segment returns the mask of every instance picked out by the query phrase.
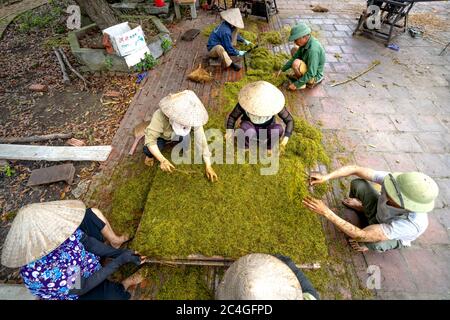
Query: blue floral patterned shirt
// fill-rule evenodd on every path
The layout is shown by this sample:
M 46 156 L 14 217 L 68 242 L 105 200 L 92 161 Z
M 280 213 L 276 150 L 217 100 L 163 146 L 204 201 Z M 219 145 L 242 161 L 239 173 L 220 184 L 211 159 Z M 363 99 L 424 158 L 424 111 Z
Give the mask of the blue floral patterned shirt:
M 76 281 L 77 271 L 80 270 L 83 277 L 87 278 L 97 271 L 101 268 L 99 257 L 87 251 L 81 242 L 83 232 L 78 228 L 70 237 L 57 248 L 47 255 L 21 268 L 20 273 L 27 288 L 35 295 L 42 299 L 49 300 L 75 300 L 79 297 L 73 294 L 69 294 L 69 290 L 74 287 Z

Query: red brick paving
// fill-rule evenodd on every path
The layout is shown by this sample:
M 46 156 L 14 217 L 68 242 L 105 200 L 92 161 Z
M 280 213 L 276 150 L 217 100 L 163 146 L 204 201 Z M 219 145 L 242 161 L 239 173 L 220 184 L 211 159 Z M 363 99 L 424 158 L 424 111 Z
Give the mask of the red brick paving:
M 329 147 L 335 151 L 333 162 L 334 167 L 353 159 L 359 164 L 392 171 L 409 171 L 420 170 L 436 178 L 440 191 L 435 212 L 430 213 L 430 225 L 421 238 L 413 243 L 414 247 L 386 253 L 352 254 L 352 262 L 363 286 L 367 280 L 367 265 L 379 265 L 382 273 L 382 288 L 376 291 L 378 299 L 450 299 L 450 258 L 449 237 L 450 215 L 450 121 L 449 54 L 437 56 L 442 48 L 424 39 L 411 39 L 407 33 L 395 39 L 401 48 L 398 53 L 385 48 L 383 44 L 360 36 L 354 37 L 349 35 L 355 26 L 358 15 L 356 7 L 362 3 L 355 1 L 338 2 L 329 0 L 320 2 L 331 10 L 327 13 L 313 13 L 308 6 L 312 1 L 279 0 L 278 4 L 281 9 L 280 26 L 287 24 L 292 25 L 301 21 L 309 24 L 313 30 L 318 30 L 319 38 L 325 47 L 327 60 L 325 72 L 327 79 L 323 85 L 326 95 L 320 98 L 321 108 L 316 105 L 309 111 L 305 112 L 313 122 L 320 124 L 327 141 L 332 142 L 337 137 L 339 142 Z M 411 13 L 432 11 L 445 19 L 449 19 L 450 3 L 418 3 Z M 365 69 L 374 60 L 380 60 L 381 64 L 372 71 L 360 78 L 358 82 L 332 87 L 328 85 L 330 80 L 340 81 Z M 340 231 L 332 231 L 332 226 L 327 224 L 326 230 L 332 238 L 339 237 Z M 333 183 L 336 198 L 343 193 Z M 339 53 L 343 58 L 337 59 L 333 53 Z M 446 43 L 450 41 L 448 33 L 442 35 L 447 37 Z

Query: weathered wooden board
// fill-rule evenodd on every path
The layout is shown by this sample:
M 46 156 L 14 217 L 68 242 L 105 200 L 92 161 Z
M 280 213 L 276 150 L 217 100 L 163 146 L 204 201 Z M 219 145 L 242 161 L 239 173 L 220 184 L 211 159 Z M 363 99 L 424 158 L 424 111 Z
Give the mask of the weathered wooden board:
M 49 161 L 65 161 L 69 160 L 74 161 L 106 161 L 112 150 L 112 146 L 91 146 L 77 147 L 55 146 L 40 146 L 0 144 L 0 159 L 17 160 L 27 160 L 36 161 L 40 160 Z

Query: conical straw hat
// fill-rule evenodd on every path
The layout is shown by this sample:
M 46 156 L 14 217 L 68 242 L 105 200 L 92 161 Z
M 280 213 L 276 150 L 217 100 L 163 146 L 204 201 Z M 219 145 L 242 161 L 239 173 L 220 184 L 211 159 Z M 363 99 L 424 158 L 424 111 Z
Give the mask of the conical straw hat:
M 249 113 L 258 116 L 271 116 L 280 112 L 283 108 L 285 104 L 285 98 L 282 92 L 276 87 L 270 83 L 265 81 L 257 81 L 248 84 L 244 87 L 241 90 L 238 97 L 239 104 Z
M 220 12 L 220 16 L 221 16 L 223 20 L 227 21 L 230 24 L 240 29 L 244 29 L 244 24 L 241 13 L 239 8 L 233 8 Z
M 42 203 L 36 203 L 24 206 L 18 212 L 13 222 L 4 244 L 2 252 L 1 263 L 5 266 L 11 268 L 21 267 L 42 257 L 48 254 L 59 246 L 72 235 L 81 223 L 84 217 L 86 208 L 82 201 L 74 200 L 67 200 L 63 201 L 58 201 Z
M 208 114 L 203 104 L 194 92 L 190 90 L 185 90 L 175 94 L 170 94 L 162 99 L 159 104 L 161 111 L 170 119 L 182 125 L 194 127 L 202 126 L 208 122 Z
M 217 300 L 301 300 L 303 297 L 301 286 L 294 272 L 284 263 L 276 257 L 266 254 L 255 253 L 242 257 L 232 264 L 226 272 L 222 281 L 217 289 L 216 296 Z

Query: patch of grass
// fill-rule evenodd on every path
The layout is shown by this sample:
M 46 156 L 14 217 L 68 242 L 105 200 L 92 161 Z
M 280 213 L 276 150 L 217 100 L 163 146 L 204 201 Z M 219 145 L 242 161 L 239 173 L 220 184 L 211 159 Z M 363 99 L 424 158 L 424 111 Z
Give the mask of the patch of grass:
M 45 40 L 43 44 L 44 48 L 48 49 L 64 46 L 70 45 L 66 36 L 54 36 L 56 37 L 52 37 Z
M 66 30 L 61 21 L 60 21 L 64 11 L 63 4 L 58 4 L 54 1 L 50 1 L 48 6 L 48 10 L 42 12 L 36 11 L 26 11 L 17 18 L 18 28 L 21 33 L 36 32 L 47 27 L 51 27 L 55 32 L 60 34 L 65 32 Z

